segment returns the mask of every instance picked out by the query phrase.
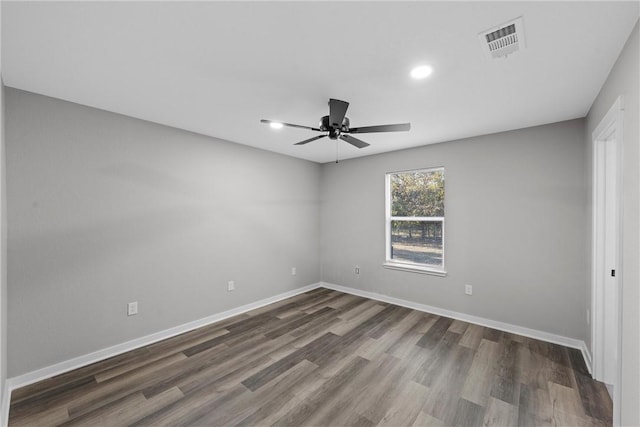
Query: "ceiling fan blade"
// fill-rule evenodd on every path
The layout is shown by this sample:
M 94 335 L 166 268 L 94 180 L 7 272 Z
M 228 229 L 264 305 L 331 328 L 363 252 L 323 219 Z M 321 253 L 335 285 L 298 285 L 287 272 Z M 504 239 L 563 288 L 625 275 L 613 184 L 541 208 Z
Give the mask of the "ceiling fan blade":
M 321 131 L 321 129 L 312 127 L 293 124 L 263 119 L 259 122 L 269 124 L 275 123 L 284 126 L 298 128 L 316 131 Z
M 410 123 L 404 123 L 400 124 L 382 125 L 374 126 L 360 127 L 354 128 L 350 128 L 348 132 L 351 133 L 365 133 L 386 132 L 409 131 L 411 126 L 410 127 Z
M 340 134 L 340 139 L 358 148 L 363 148 L 368 146 L 371 145 L 363 141 L 349 135 L 342 134 L 341 136 Z
M 294 144 L 295 145 L 303 145 L 316 140 L 328 136 L 326 135 L 321 135 L 319 136 L 313 137 L 308 139 Z
M 329 124 L 339 129 L 341 127 L 347 111 L 349 104 L 348 102 L 343 101 L 335 99 L 329 99 Z

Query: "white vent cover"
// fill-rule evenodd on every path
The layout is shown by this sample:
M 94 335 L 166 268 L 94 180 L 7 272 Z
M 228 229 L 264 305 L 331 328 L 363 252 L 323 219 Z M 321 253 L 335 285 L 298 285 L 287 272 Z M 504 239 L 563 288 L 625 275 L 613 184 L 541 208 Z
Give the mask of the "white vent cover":
M 479 38 L 483 49 L 488 58 L 496 59 L 501 57 L 505 57 L 519 50 L 526 48 L 522 16 L 511 21 L 485 31 L 479 34 Z

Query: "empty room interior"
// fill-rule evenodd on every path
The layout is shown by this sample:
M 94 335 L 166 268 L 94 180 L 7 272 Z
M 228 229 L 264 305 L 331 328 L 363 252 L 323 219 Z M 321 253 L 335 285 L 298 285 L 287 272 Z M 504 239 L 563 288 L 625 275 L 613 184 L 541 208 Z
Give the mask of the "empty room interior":
M 1 103 L 0 426 L 88 425 L 493 426 L 640 426 L 640 282 L 639 1 L 503 2 L 354 1 L 42 2 L 1 0 Z

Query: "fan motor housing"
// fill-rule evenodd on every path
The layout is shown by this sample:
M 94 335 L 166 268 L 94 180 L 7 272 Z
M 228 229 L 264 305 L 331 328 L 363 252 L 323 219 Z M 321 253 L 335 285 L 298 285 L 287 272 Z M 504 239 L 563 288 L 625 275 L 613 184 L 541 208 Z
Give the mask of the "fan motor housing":
M 341 132 L 349 132 L 349 119 L 346 117 L 344 117 L 342 124 L 339 129 L 331 126 L 329 119 L 329 115 L 327 115 L 322 117 L 319 124 L 319 128 L 323 131 L 328 131 L 330 135 L 328 135 L 330 139 L 336 139 L 340 136 Z

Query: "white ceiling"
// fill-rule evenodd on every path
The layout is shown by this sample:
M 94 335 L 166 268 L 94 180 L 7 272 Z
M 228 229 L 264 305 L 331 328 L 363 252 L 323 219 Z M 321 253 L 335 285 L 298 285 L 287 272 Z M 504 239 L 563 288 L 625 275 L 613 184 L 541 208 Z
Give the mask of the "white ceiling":
M 300 147 L 291 144 L 316 135 L 313 131 L 286 128 L 276 131 L 258 122 L 262 118 L 315 126 L 322 115 L 328 114 L 327 99 L 336 98 L 351 102 L 347 115 L 353 127 L 411 121 L 411 132 L 358 135 L 372 146 L 359 150 L 339 140 L 339 158 L 350 158 L 461 138 L 577 118 L 585 116 L 639 16 L 638 2 L 185 2 L 2 2 L 2 74 L 6 85 L 317 162 L 334 161 L 337 142 L 324 139 Z M 477 33 L 523 15 L 527 49 L 500 60 L 486 59 L 481 49 Z M 434 74 L 423 82 L 409 79 L 409 69 L 421 62 L 433 65 Z

